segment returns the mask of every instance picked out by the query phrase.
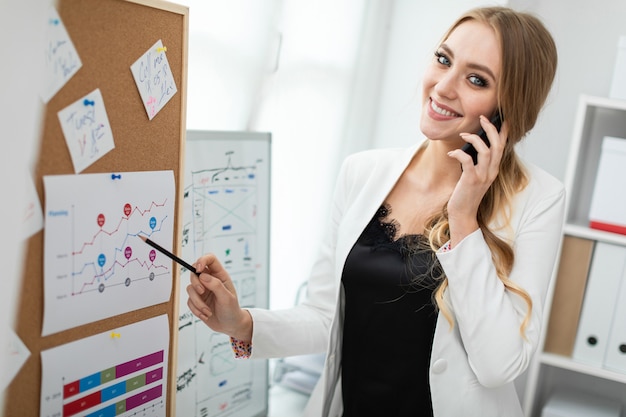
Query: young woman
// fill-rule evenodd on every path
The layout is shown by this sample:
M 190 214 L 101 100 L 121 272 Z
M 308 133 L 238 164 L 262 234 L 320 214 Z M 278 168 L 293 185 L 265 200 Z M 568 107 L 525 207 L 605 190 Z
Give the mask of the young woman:
M 306 416 L 360 416 L 515 417 L 523 415 L 513 382 L 527 369 L 539 338 L 544 300 L 561 238 L 564 206 L 564 186 L 536 166 L 521 163 L 513 148 L 534 125 L 550 89 L 556 69 L 557 56 L 553 38 L 537 18 L 504 7 L 473 9 L 452 25 L 437 48 L 423 79 L 423 107 L 419 124 L 425 140 L 408 149 L 374 150 L 354 154 L 344 162 L 337 183 L 327 233 L 308 283 L 308 300 L 290 310 L 241 309 L 230 277 L 213 254 L 203 256 L 195 263 L 200 278 L 194 276 L 188 289 L 190 310 L 214 330 L 231 336 L 235 351 L 249 357 L 268 358 L 327 351 L 325 370 L 307 406 Z M 477 164 L 460 147 L 470 142 L 477 151 Z M 505 120 L 499 132 L 488 120 L 497 113 Z M 475 134 L 481 127 L 486 131 L 490 147 Z

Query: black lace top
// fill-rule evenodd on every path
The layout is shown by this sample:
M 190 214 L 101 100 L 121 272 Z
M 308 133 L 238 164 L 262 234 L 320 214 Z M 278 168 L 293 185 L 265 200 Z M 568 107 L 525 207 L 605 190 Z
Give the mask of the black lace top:
M 390 210 L 388 206 L 381 206 L 353 247 L 346 260 L 342 277 L 346 300 L 342 360 L 342 385 L 344 408 L 344 417 L 383 416 L 432 416 L 428 373 L 433 336 L 437 315 L 431 296 L 436 283 L 429 271 L 437 264 L 432 251 L 428 249 L 416 251 L 421 235 L 407 235 L 396 238 L 397 224 L 389 220 Z

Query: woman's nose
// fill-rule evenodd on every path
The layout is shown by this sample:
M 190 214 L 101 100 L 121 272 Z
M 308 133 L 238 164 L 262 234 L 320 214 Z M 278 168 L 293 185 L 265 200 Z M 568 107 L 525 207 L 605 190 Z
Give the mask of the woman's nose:
M 435 89 L 436 93 L 442 97 L 450 99 L 455 99 L 457 94 L 458 88 L 457 81 L 458 77 L 453 70 L 448 70 L 438 79 L 435 85 Z

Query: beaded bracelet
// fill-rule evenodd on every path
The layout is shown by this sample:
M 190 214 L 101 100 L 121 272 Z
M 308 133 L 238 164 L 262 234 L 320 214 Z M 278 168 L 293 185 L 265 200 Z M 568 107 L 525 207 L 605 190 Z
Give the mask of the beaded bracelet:
M 252 351 L 252 346 L 251 342 L 247 342 L 243 341 L 230 337 L 231 345 L 233 351 L 235 355 L 235 358 L 240 359 L 238 358 L 245 359 L 250 358 Z
M 443 253 L 447 252 L 451 250 L 451 245 L 450 241 L 448 241 L 440 248 L 440 252 Z

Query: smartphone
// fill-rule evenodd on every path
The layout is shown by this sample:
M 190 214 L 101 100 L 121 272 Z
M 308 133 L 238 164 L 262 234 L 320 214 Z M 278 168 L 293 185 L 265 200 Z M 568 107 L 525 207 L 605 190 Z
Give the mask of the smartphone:
M 461 149 L 472 157 L 474 165 L 478 164 L 477 163 L 477 152 L 471 143 L 466 143 Z M 496 112 L 495 116 L 494 116 L 489 120 L 496 128 L 499 133 L 502 123 L 502 119 L 500 115 L 500 112 Z M 489 148 L 490 144 L 486 132 L 481 128 L 477 134 L 485 143 Z

